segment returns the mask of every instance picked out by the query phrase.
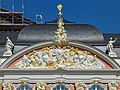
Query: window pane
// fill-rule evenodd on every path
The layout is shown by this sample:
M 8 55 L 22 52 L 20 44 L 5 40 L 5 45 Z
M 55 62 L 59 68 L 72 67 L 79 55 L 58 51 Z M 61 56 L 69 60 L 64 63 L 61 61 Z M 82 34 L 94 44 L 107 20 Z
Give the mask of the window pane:
M 32 90 L 32 88 L 28 85 L 21 85 L 16 89 L 19 90 Z
M 94 85 L 90 87 L 89 90 L 104 90 L 104 88 L 99 85 Z
M 68 90 L 68 88 L 67 88 L 63 85 L 58 85 L 52 90 Z

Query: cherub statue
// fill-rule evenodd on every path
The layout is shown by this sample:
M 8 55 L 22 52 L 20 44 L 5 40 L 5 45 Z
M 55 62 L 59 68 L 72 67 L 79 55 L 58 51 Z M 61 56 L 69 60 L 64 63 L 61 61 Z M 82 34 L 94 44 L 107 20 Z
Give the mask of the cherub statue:
M 5 51 L 3 56 L 11 56 L 12 54 L 12 50 L 14 46 L 14 45 L 10 39 L 9 38 L 8 36 L 7 39 L 5 47 Z
M 85 90 L 85 83 L 81 82 L 76 82 L 78 83 L 75 83 L 76 90 Z
M 111 37 L 109 42 L 108 42 L 106 50 L 109 56 L 114 57 L 116 57 L 117 56 L 113 47 L 113 43 L 115 43 L 117 39 L 116 37 L 113 41 L 112 37 Z
M 42 82 L 37 82 L 36 85 L 37 86 L 37 90 L 46 90 L 46 83 Z
M 12 90 L 12 83 L 8 82 L 4 82 L 3 85 L 3 90 Z
M 118 87 L 118 83 L 116 82 L 110 82 L 108 83 L 109 89 L 110 90 L 118 90 L 117 87 Z

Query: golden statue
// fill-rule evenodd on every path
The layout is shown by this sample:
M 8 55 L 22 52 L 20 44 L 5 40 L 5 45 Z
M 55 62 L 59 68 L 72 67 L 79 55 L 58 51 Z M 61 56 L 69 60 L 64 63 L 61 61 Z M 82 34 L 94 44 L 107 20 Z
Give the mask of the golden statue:
M 59 11 L 61 11 L 63 6 L 61 5 L 63 4 L 59 4 L 57 7 Z

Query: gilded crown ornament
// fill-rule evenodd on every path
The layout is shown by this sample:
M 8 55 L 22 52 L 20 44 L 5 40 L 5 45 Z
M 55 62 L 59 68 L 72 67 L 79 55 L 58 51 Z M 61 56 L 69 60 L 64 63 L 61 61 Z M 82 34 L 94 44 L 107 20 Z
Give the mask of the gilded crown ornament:
M 61 11 L 63 6 L 61 5 L 63 4 L 59 4 L 57 7 L 59 11 Z

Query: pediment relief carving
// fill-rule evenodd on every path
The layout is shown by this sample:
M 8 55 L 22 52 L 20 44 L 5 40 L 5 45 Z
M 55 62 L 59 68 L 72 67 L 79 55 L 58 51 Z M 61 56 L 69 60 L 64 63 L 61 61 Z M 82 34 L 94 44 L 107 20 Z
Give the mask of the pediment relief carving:
M 14 68 L 27 68 L 25 69 L 30 68 L 54 68 L 58 69 L 56 68 L 69 69 L 101 69 L 105 68 L 105 66 L 101 60 L 96 56 L 98 55 L 93 55 L 93 54 L 87 51 L 81 50 L 78 48 L 70 46 L 61 46 L 63 47 L 53 45 L 53 46 L 46 47 L 39 50 L 33 51 L 23 56 L 22 57 L 14 66 Z

